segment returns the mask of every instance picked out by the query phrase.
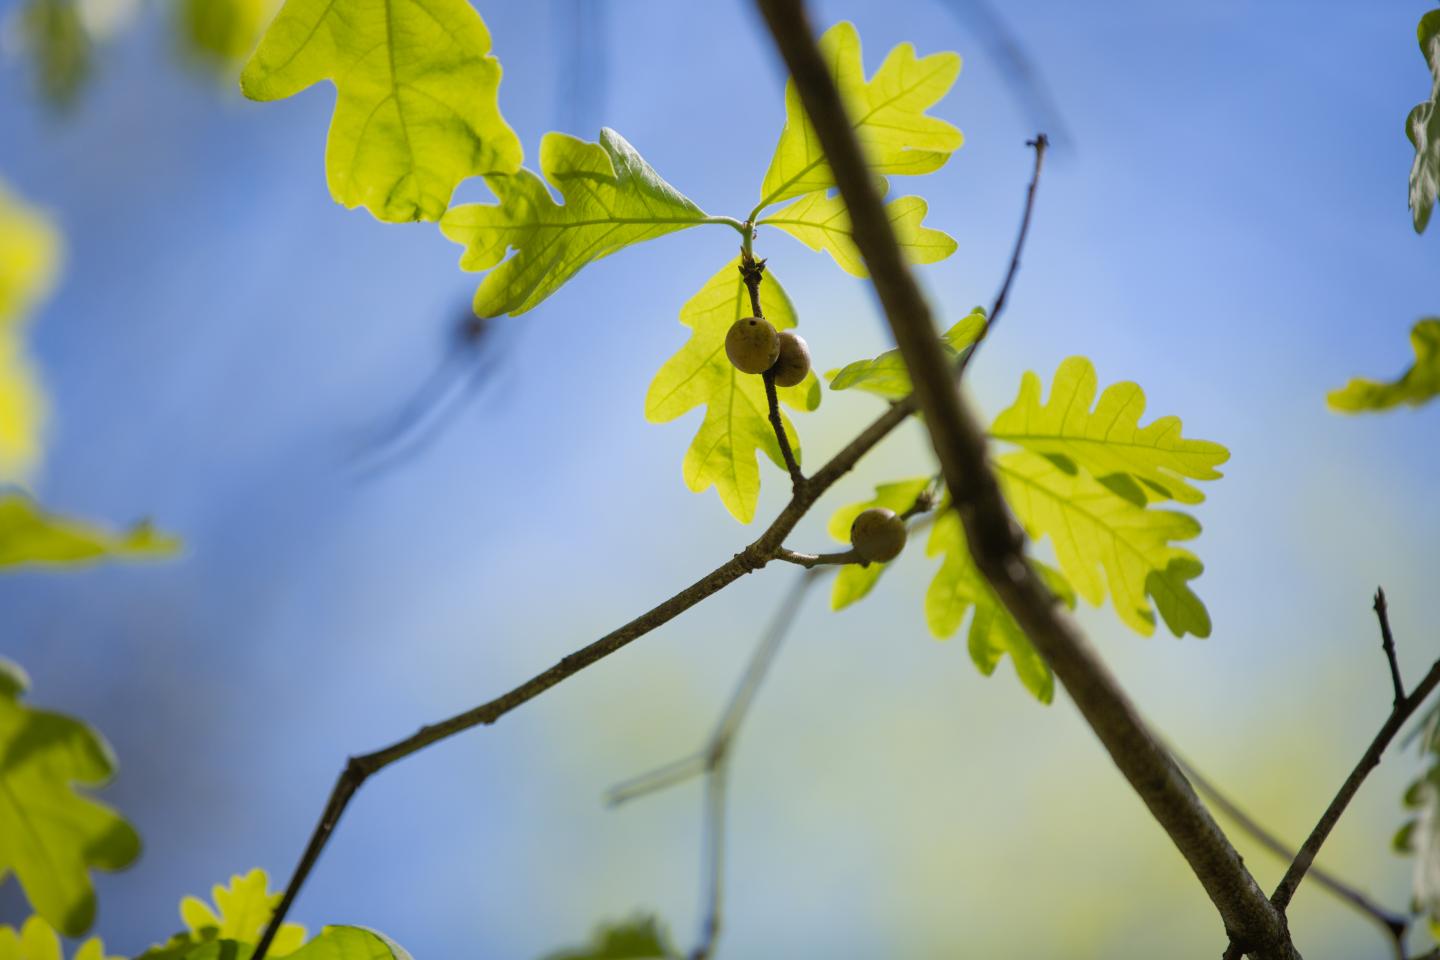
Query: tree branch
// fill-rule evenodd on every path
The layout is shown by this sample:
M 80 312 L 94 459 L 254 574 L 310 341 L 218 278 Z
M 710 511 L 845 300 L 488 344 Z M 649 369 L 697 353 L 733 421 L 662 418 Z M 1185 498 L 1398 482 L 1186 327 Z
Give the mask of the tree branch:
M 1281 913 L 1265 897 L 1228 840 L 1093 649 L 1024 560 L 1024 536 L 1010 516 L 986 457 L 986 439 L 954 388 L 953 373 L 939 348 L 930 311 L 902 256 L 839 92 L 818 48 L 800 0 L 757 0 L 816 132 L 852 220 L 854 235 L 910 375 L 916 398 L 979 569 L 1057 675 L 1126 778 L 1184 856 L 1218 910 L 1231 940 L 1242 942 L 1262 960 L 1291 960 L 1296 956 Z
M 1440 683 L 1440 661 L 1437 661 L 1412 692 L 1394 705 L 1389 716 L 1329 805 L 1294 859 L 1271 898 L 1277 909 L 1285 910 L 1327 838 L 1370 772 L 1378 765 L 1384 752 L 1396 734 Z
M 776 437 L 783 460 L 792 482 L 792 490 L 799 490 L 806 482 L 788 437 L 780 411 L 773 369 L 762 374 L 767 400 L 768 418 Z M 741 262 L 739 270 L 750 297 L 753 317 L 764 318 L 760 292 L 767 260 L 754 258 L 747 244 L 741 251 Z
M 775 559 L 802 566 L 809 569 L 825 565 L 842 565 L 854 563 L 868 565 L 853 549 L 843 551 L 820 554 L 801 553 L 782 547 L 776 552 Z
M 1191 763 L 1171 748 L 1170 753 L 1185 775 L 1201 795 L 1207 798 L 1222 813 L 1269 851 L 1284 861 L 1291 861 L 1296 855 L 1294 848 L 1287 845 L 1238 805 Z M 1410 924 L 1409 917 L 1391 912 L 1371 899 L 1367 895 L 1317 866 L 1312 866 L 1310 874 L 1317 883 L 1376 922 L 1391 940 L 1398 958 L 1404 960 L 1404 940 Z

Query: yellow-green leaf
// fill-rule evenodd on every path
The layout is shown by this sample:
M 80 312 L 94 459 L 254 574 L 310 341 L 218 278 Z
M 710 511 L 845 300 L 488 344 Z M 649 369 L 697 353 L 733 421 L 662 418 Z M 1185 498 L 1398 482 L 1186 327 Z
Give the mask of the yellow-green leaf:
M 997 417 L 990 431 L 993 438 L 1021 446 L 1053 460 L 1064 469 L 1082 468 L 1112 488 L 1140 504 L 1153 499 L 1171 499 L 1190 504 L 1203 502 L 1204 494 L 1186 480 L 1214 480 L 1222 475 L 1214 468 L 1229 459 L 1229 452 L 1218 443 L 1181 437 L 1181 420 L 1172 416 L 1159 418 L 1142 428 L 1139 423 L 1145 409 L 1145 395 L 1137 383 L 1125 382 L 1107 386 L 1096 405 L 1097 377 L 1092 363 L 1084 357 L 1071 357 L 1063 361 L 1055 374 L 1048 403 L 1041 403 L 1042 386 L 1038 375 L 1025 373 L 1016 402 Z
M 946 639 L 959 629 L 967 613 L 973 610 L 968 633 L 968 649 L 973 662 L 984 675 L 991 676 L 1002 657 L 1008 653 L 1021 684 L 1043 704 L 1053 701 L 1054 681 L 1050 670 L 973 562 L 959 516 L 947 504 L 942 505 L 927 545 L 927 556 L 943 555 L 943 561 L 927 591 L 925 601 L 926 621 L 935 637 Z M 1074 591 L 1062 574 L 1045 564 L 1031 560 L 1054 594 L 1071 609 L 1076 603 Z
M 541 177 L 524 168 L 511 175 L 486 177 L 500 204 L 468 204 L 451 209 L 441 222 L 444 235 L 467 247 L 460 261 L 463 269 L 474 272 L 490 270 L 475 293 L 474 310 L 479 317 L 524 313 L 546 298 L 585 265 L 628 246 L 707 221 L 706 214 L 662 179 L 623 137 L 609 128 L 602 130 L 598 145 L 556 132 L 545 135 L 539 157 L 544 178 L 562 194 L 564 205 L 555 202 Z
M 232 875 L 229 886 L 215 885 L 212 890 L 214 907 L 193 896 L 184 897 L 180 905 L 180 914 L 194 942 L 220 939 L 254 943 L 258 940 L 283 894 L 269 892 L 267 873 L 257 867 L 244 875 Z M 284 956 L 298 949 L 305 943 L 306 929 L 298 924 L 286 923 L 281 927 L 270 951 L 276 956 Z
M 787 232 L 815 251 L 827 251 L 842 269 L 858 278 L 868 275 L 854 239 L 848 210 L 840 196 L 817 192 L 800 197 L 793 203 L 758 221 L 758 225 L 771 225 Z M 904 196 L 889 202 L 886 210 L 901 250 L 913 264 L 929 264 L 945 259 L 955 252 L 957 245 L 954 239 L 941 231 L 922 226 L 928 208 L 926 202 L 918 196 Z M 886 192 L 882 181 L 881 192 Z
M 906 364 L 897 348 L 883 353 L 876 358 L 852 362 L 843 368 L 826 372 L 826 378 L 832 390 L 859 389 L 890 400 L 901 399 L 913 391 Z M 949 329 L 941 338 L 942 349 L 952 363 L 958 362 L 962 353 L 979 339 L 986 326 L 986 311 L 977 306 L 965 317 Z
M 324 927 L 318 936 L 286 955 L 293 960 L 412 960 L 407 951 L 381 933 L 361 927 L 337 925 Z M 253 944 L 227 939 L 194 940 L 185 936 L 177 936 L 165 945 L 153 948 L 142 955 L 140 960 L 249 960 L 254 950 Z
M 928 476 L 877 485 L 872 499 L 842 507 L 831 516 L 827 524 L 827 533 L 840 543 L 850 544 L 850 527 L 861 512 L 874 507 L 883 507 L 898 513 L 907 511 L 932 481 Z M 838 570 L 831 594 L 832 610 L 839 610 L 865 597 L 873 588 L 888 564 L 872 563 L 865 565 L 853 563 L 842 565 Z
M 0 960 L 64 960 L 64 953 L 58 935 L 52 926 L 39 916 L 35 915 L 27 919 L 18 931 L 9 926 L 0 925 Z M 121 960 L 107 955 L 99 937 L 92 937 L 80 944 L 73 956 L 73 960 Z
M 1416 233 L 1423 232 L 1427 226 L 1440 189 L 1440 8 L 1424 14 L 1417 28 L 1419 46 L 1432 75 L 1432 88 L 1430 98 L 1413 108 L 1406 121 L 1406 131 L 1415 151 L 1409 183 L 1409 201 Z
M 1061 570 L 1082 598 L 1098 606 L 1109 592 L 1119 619 L 1144 636 L 1154 632 L 1156 607 L 1174 635 L 1208 636 L 1212 625 L 1207 610 L 1188 584 L 1204 570 L 1197 557 L 1173 543 L 1198 537 L 1201 525 L 1187 514 L 1139 505 L 1084 472 L 1065 469 L 1049 458 L 1022 449 L 997 458 L 995 465 L 1004 493 L 1032 538 L 1050 536 Z
M 86 523 L 45 513 L 28 496 L 13 492 L 0 495 L 0 569 L 34 565 L 72 565 L 104 559 L 139 559 L 168 557 L 179 550 L 179 540 L 158 531 L 149 523 L 142 521 L 123 533 L 112 534 Z
M 89 875 L 90 869 L 117 870 L 128 866 L 139 854 L 139 836 L 122 817 L 75 788 L 104 786 L 113 776 L 117 767 L 110 748 L 97 732 L 75 718 L 30 708 L 20 701 L 29 681 L 18 667 L 0 658 L 0 881 L 13 870 L 36 913 L 65 936 L 81 936 L 93 924 L 96 906 Z
M 1416 361 L 1401 377 L 1388 383 L 1359 378 L 1352 379 L 1345 387 L 1331 392 L 1327 398 L 1330 407 L 1337 411 L 1351 413 L 1382 411 L 1403 404 L 1420 406 L 1440 394 L 1440 318 L 1426 318 L 1417 323 L 1412 330 L 1410 338 Z
M 287 0 L 242 71 L 241 88 L 250 99 L 269 101 L 289 97 L 325 79 L 334 82 L 338 95 L 326 150 L 327 177 L 333 198 L 350 209 L 362 205 L 383 221 L 437 220 L 446 211 L 457 183 L 470 176 L 514 173 L 524 158 L 519 140 L 500 114 L 497 100 L 502 68 L 492 55 L 488 29 L 468 0 Z
M 822 53 L 845 103 L 872 170 L 878 175 L 916 175 L 938 170 L 963 143 L 962 133 L 952 125 L 925 113 L 952 88 L 962 64 L 959 55 L 949 51 L 918 58 L 911 43 L 895 46 L 871 80 L 865 80 L 859 37 L 854 25 L 844 21 L 829 29 L 819 40 Z M 757 212 L 771 204 L 834 186 L 833 176 L 792 80 L 786 86 L 786 123 L 763 183 Z
M 30 0 L 18 22 L 20 41 L 33 59 L 35 79 L 42 97 L 55 107 L 63 109 L 73 105 L 89 79 L 93 68 L 94 44 L 81 12 L 81 4 L 73 0 Z
M 763 450 L 778 467 L 785 467 L 769 418 L 762 376 L 741 373 L 730 362 L 724 350 L 725 335 L 735 320 L 752 315 L 750 299 L 738 269 L 738 256 L 713 276 L 681 309 L 680 322 L 693 330 L 689 341 L 663 365 L 647 390 L 645 413 L 650 422 L 668 422 L 703 404 L 707 414 L 684 460 L 683 475 L 690 489 L 699 493 L 713 485 L 727 509 L 740 521 L 748 524 L 754 517 L 760 486 L 756 449 Z M 780 331 L 797 325 L 795 309 L 774 275 L 767 270 L 761 288 L 761 305 L 766 319 Z M 796 410 L 811 411 L 819 407 L 821 390 L 813 372 L 797 386 L 777 388 L 780 401 Z M 781 414 L 797 460 L 801 455 L 800 441 L 791 421 Z

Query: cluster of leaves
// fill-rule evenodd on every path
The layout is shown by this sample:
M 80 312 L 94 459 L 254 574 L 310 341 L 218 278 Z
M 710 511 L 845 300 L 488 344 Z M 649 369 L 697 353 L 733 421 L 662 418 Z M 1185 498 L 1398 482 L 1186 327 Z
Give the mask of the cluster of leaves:
M 114 0 L 98 3 L 75 0 L 30 0 L 16 11 L 16 32 L 31 62 L 36 86 L 44 101 L 62 110 L 75 106 L 96 73 L 97 49 L 130 27 L 144 10 L 140 0 Z M 166 0 L 171 5 L 175 39 L 184 57 L 229 75 L 236 63 L 253 49 L 262 28 L 277 6 L 279 0 Z
M 217 885 L 212 890 L 213 906 L 194 896 L 181 901 L 180 913 L 185 929 L 144 952 L 137 960 L 243 960 L 251 955 L 281 896 L 270 892 L 265 871 L 256 868 L 243 876 L 232 876 L 229 886 Z M 350 926 L 327 926 L 315 938 L 308 938 L 304 926 L 284 923 L 268 952 L 269 956 L 295 958 L 299 960 L 411 960 L 407 952 L 386 937 L 368 929 Z M 42 914 L 28 918 L 19 930 L 0 925 L 0 960 L 65 960 L 55 926 Z M 110 960 L 99 938 L 92 937 L 79 946 L 71 960 Z
M 848 214 L 792 81 L 786 88 L 786 122 L 760 187 L 760 201 L 744 220 L 710 216 L 660 176 L 622 136 L 606 128 L 596 144 L 553 132 L 542 139 L 538 174 L 523 167 L 521 145 L 498 111 L 499 68 L 480 17 L 462 0 L 353 9 L 323 0 L 289 0 L 243 71 L 243 89 L 257 99 L 281 98 L 328 77 L 339 89 L 327 155 L 328 181 L 335 200 L 389 221 L 437 218 L 445 235 L 464 246 L 461 267 L 485 273 L 473 300 L 476 315 L 520 314 L 533 309 L 589 263 L 641 242 L 706 223 L 739 228 L 747 252 L 759 227 L 772 226 L 829 255 L 848 273 L 864 276 Z M 1016 404 L 996 421 L 993 437 L 1018 448 L 997 462 L 1007 495 L 1032 535 L 1052 539 L 1059 569 L 1043 568 L 1060 597 L 1099 603 L 1109 594 L 1123 622 L 1151 634 L 1159 616 L 1176 635 L 1210 633 L 1209 615 L 1188 585 L 1203 569 L 1192 553 L 1176 545 L 1200 533 L 1192 516 L 1154 506 L 1164 500 L 1194 505 L 1204 498 L 1188 480 L 1211 480 L 1228 454 L 1216 444 L 1181 438 L 1174 417 L 1139 427 L 1145 399 L 1133 383 L 1110 387 L 1091 413 L 1097 381 L 1088 361 L 1076 358 L 1060 367 L 1049 404 L 1041 405 L 1039 380 L 1027 375 Z M 679 312 L 691 338 L 659 371 L 646 393 L 645 416 L 664 423 L 703 405 L 706 413 L 682 463 L 684 481 L 697 493 L 713 486 L 727 509 L 743 523 L 753 520 L 760 489 L 759 451 L 784 469 L 762 383 L 727 363 L 722 344 L 731 323 L 755 312 L 734 259 L 715 272 Z M 964 140 L 959 130 L 928 112 L 954 85 L 961 63 L 953 52 L 919 57 L 909 43 L 896 46 L 867 78 L 856 28 L 843 22 L 825 33 L 819 43 L 877 177 L 926 174 L 941 168 Z M 947 516 L 936 524 L 928 549 L 944 561 L 927 599 L 927 616 L 936 634 L 953 634 L 972 609 L 970 644 L 976 662 L 988 673 L 1009 652 L 1029 690 L 1047 701 L 1054 691 L 1048 671 L 970 563 L 959 524 Z M 954 253 L 954 240 L 922 223 L 928 207 L 920 196 L 900 196 L 887 204 L 902 248 L 914 263 L 933 263 Z M 894 351 L 831 373 L 830 389 L 863 389 L 894 401 L 910 392 L 902 359 Z M 771 268 L 759 290 L 761 312 L 778 329 L 794 328 L 800 317 Z M 842 569 L 835 586 L 837 607 L 856 601 L 874 585 L 882 565 Z M 948 332 L 941 343 L 958 359 L 985 331 L 986 317 L 977 309 Z M 778 395 L 790 411 L 814 411 L 822 396 L 814 375 Z M 456 185 L 469 176 L 481 176 L 499 202 L 448 206 Z M 902 509 L 925 480 L 882 485 L 873 503 Z M 863 504 L 837 514 L 831 530 L 842 534 Z M 782 414 L 782 423 L 801 456 L 793 422 Z
M 1138 384 L 1112 384 L 1096 399 L 1098 381 L 1091 362 L 1074 356 L 1062 362 L 1053 379 L 1048 402 L 1043 402 L 1040 378 L 1027 372 L 1015 403 L 995 418 L 989 436 L 1016 449 L 998 456 L 994 464 L 1006 498 L 1032 539 L 1050 539 L 1059 568 L 1032 561 L 1057 597 L 1071 607 L 1078 595 L 1098 606 L 1108 594 L 1121 621 L 1145 636 L 1154 632 L 1157 612 L 1174 635 L 1209 636 L 1211 625 L 1207 610 L 1189 586 L 1204 568 L 1193 554 L 1176 544 L 1198 536 L 1201 525 L 1188 513 L 1154 506 L 1159 503 L 1199 504 L 1205 497 L 1190 481 L 1216 480 L 1229 452 L 1216 443 L 1182 437 L 1180 420 L 1166 416 L 1141 426 L 1146 400 Z M 941 638 L 954 634 L 970 613 L 969 649 L 976 666 L 988 676 L 1007 653 L 1023 685 L 1040 700 L 1048 703 L 1055 687 L 1049 670 L 972 561 L 957 514 L 942 510 L 931 532 L 926 553 L 943 559 L 926 595 L 925 612 L 932 633 Z M 892 353 L 831 373 L 831 384 L 892 397 L 907 393 L 910 385 L 897 355 Z M 918 478 L 878 486 L 874 499 L 848 506 L 832 516 L 828 531 L 843 542 L 855 515 L 875 505 L 903 512 L 934 481 Z M 832 604 L 837 610 L 864 597 L 878 580 L 884 565 L 844 568 L 834 582 Z M 945 334 L 946 345 L 957 354 L 969 348 L 984 328 L 984 312 L 977 310 Z
M 544 960 L 677 960 L 681 955 L 672 942 L 667 932 L 654 917 L 641 915 L 620 923 L 602 925 L 594 933 L 591 943 L 587 946 L 557 951 L 547 956 Z

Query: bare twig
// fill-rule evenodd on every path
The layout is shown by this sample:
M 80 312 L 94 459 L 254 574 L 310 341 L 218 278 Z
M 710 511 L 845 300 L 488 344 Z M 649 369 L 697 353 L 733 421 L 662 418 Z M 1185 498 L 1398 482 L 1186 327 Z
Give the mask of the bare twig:
M 826 565 L 844 565 L 854 563 L 868 565 L 853 549 L 843 551 L 820 554 L 813 554 L 798 552 L 782 547 L 776 552 L 775 559 L 802 566 L 808 569 Z
M 914 385 L 913 391 L 978 567 L 1060 680 L 1127 780 L 1184 856 L 1220 914 L 1231 942 L 1241 942 L 1261 960 L 1292 960 L 1297 957 L 1280 911 L 1266 898 L 1224 834 L 1088 642 L 1024 559 L 1024 536 L 1011 517 L 986 459 L 986 438 L 955 389 L 952 369 L 939 348 L 930 310 L 902 256 L 841 96 L 817 45 L 801 0 L 757 0 L 816 132 L 850 216 L 856 240 Z
M 1388 605 L 1383 588 L 1377 588 L 1372 605 L 1377 617 L 1382 637 L 1382 648 L 1387 658 L 1394 690 L 1394 704 L 1397 708 L 1405 700 L 1405 690 L 1397 658 L 1397 654 L 1392 632 L 1388 617 Z
M 724 847 L 728 762 L 736 735 L 761 684 L 793 625 L 805 595 L 819 574 L 809 571 L 795 580 L 757 646 L 726 709 L 716 724 L 706 745 L 701 751 L 620 784 L 608 791 L 608 801 L 615 805 L 681 782 L 703 773 L 706 777 L 704 865 L 704 914 L 699 942 L 690 955 L 690 960 L 708 960 L 712 955 L 721 931 L 724 878 Z
M 1171 753 L 1178 765 L 1199 793 L 1206 798 L 1222 813 L 1269 851 L 1284 861 L 1294 860 L 1296 850 L 1282 841 L 1225 794 L 1197 768 L 1171 748 Z M 1367 895 L 1316 865 L 1311 868 L 1309 875 L 1321 886 L 1340 899 L 1350 904 L 1375 922 L 1392 942 L 1398 958 L 1404 958 L 1404 941 L 1410 922 L 1408 917 L 1394 913 L 1372 900 Z
M 1380 763 L 1382 755 L 1395 735 L 1440 683 L 1440 661 L 1437 661 L 1412 692 L 1393 706 L 1390 714 L 1298 852 L 1271 898 L 1277 909 L 1285 910 L 1327 838 L 1370 772 Z

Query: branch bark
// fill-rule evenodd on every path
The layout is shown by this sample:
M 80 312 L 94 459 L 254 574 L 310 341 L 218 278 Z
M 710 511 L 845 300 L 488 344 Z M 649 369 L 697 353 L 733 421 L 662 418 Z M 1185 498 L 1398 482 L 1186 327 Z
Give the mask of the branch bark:
M 840 94 L 818 48 L 801 0 L 756 0 L 789 69 L 850 214 L 857 243 L 911 377 L 916 398 L 977 565 L 1062 683 L 1127 780 L 1181 852 L 1218 910 L 1231 941 L 1243 943 L 1259 960 L 1293 960 L 1297 957 L 1281 912 L 1266 898 L 1224 834 L 1101 660 L 1024 560 L 1024 536 L 1010 516 L 986 457 L 986 439 L 954 387 L 953 374 L 937 345 L 931 313 L 902 256 Z

